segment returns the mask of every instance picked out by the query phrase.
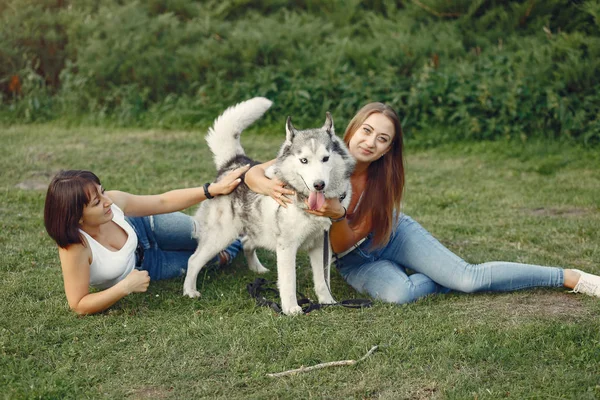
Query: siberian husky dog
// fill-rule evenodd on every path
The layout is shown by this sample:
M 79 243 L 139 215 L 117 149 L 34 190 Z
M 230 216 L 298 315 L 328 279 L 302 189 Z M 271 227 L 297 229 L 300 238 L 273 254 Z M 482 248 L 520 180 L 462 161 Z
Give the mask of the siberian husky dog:
M 258 273 L 268 272 L 256 256 L 256 247 L 265 248 L 276 252 L 278 281 L 283 313 L 288 315 L 302 313 L 296 294 L 296 256 L 299 249 L 308 250 L 313 273 L 315 291 L 320 303 L 330 304 L 335 302 L 329 290 L 324 271 L 324 232 L 332 225 L 329 218 L 316 216 L 306 213 L 306 202 L 311 209 L 319 209 L 327 198 L 340 198 L 347 208 L 351 195 L 350 176 L 354 169 L 355 163 L 346 146 L 335 134 L 331 115 L 327 112 L 325 124 L 321 128 L 304 130 L 294 129 L 289 116 L 286 122 L 286 139 L 279 151 L 275 164 L 266 171 L 267 177 L 277 177 L 296 193 L 293 204 L 289 204 L 287 208 L 281 207 L 271 197 L 253 193 L 243 181 L 232 193 L 202 202 L 194 217 L 199 223 L 198 238 L 199 246 L 189 260 L 187 273 L 184 284 L 184 295 L 194 298 L 200 295 L 196 288 L 197 276 L 205 264 L 236 238 L 243 234 L 243 249 L 249 268 Z M 240 133 L 265 113 L 273 103 L 265 98 L 257 97 L 228 108 L 214 123 L 206 137 L 218 171 L 217 181 L 229 171 L 244 165 L 257 163 L 246 156 L 240 142 Z

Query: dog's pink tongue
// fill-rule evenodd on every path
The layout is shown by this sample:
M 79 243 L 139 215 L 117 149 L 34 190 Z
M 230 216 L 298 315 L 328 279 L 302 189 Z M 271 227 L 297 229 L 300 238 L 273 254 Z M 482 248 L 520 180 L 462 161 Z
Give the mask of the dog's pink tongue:
M 313 192 L 311 191 L 308 198 L 309 206 L 311 210 L 315 210 L 320 209 L 323 205 L 325 201 L 325 200 L 324 196 L 322 192 Z

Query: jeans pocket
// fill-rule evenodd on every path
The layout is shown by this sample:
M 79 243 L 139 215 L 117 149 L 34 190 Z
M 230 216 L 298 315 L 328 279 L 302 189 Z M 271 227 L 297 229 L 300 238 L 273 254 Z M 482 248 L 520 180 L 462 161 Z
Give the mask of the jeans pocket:
M 351 268 L 357 267 L 366 263 L 374 262 L 375 257 L 369 253 L 359 247 L 336 261 L 336 266 L 342 275 L 344 275 L 344 270 L 353 269 Z
M 374 261 L 374 256 L 365 249 L 361 248 L 363 246 L 362 245 L 355 249 L 354 253 L 355 253 L 362 258 L 367 262 L 371 262 Z
M 373 233 L 369 233 L 365 241 L 360 244 L 354 251 L 366 262 L 374 262 L 377 257 L 377 251 L 372 251 L 371 249 L 373 237 Z

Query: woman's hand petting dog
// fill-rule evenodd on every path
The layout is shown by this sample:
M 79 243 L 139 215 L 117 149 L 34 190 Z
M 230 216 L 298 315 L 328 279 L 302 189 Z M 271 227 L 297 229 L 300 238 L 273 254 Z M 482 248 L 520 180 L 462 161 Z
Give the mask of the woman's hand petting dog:
M 326 198 L 321 208 L 315 210 L 311 210 L 308 203 L 308 200 L 304 200 L 307 207 L 306 212 L 315 216 L 328 217 L 331 219 L 336 219 L 341 218 L 345 215 L 345 211 L 339 199 L 335 198 Z
M 274 178 L 270 180 L 270 186 L 267 190 L 268 195 L 274 199 L 281 207 L 287 208 L 287 204 L 292 204 L 293 200 L 286 196 L 289 195 L 295 195 L 295 191 L 285 188 L 285 184 L 278 179 Z
M 222 179 L 215 183 L 211 183 L 208 188 L 210 194 L 214 196 L 219 195 L 225 195 L 230 193 L 242 182 L 241 175 L 248 171 L 250 164 L 248 164 L 231 171 L 222 178 Z
M 262 164 L 256 165 L 249 170 L 246 176 L 246 183 L 253 192 L 272 197 L 280 206 L 287 208 L 287 204 L 292 204 L 293 200 L 286 196 L 295 196 L 295 191 L 285 188 L 285 184 L 276 178 L 270 179 L 265 176 L 265 169 L 274 164 L 276 160 L 272 160 Z

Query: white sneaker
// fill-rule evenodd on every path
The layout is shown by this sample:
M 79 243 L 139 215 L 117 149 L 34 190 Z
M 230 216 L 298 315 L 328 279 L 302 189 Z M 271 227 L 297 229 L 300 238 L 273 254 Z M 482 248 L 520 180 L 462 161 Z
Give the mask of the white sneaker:
M 577 293 L 583 293 L 592 296 L 600 297 L 600 276 L 595 275 L 583 272 L 579 270 L 574 269 L 573 271 L 579 272 L 580 276 L 578 283 L 575 286 L 572 292 Z

